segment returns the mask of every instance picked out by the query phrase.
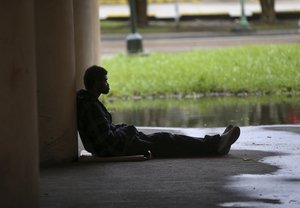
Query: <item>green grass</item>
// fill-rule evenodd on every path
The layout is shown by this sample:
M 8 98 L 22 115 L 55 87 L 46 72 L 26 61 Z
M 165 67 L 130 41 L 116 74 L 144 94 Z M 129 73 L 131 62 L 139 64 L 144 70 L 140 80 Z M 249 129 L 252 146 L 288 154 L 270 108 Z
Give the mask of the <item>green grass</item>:
M 129 21 L 101 21 L 100 26 L 101 24 L 101 33 L 104 34 L 129 34 L 131 31 Z M 138 32 L 143 34 L 146 33 L 158 33 L 173 32 L 177 32 L 175 25 L 172 21 L 171 23 L 166 24 L 162 24 L 150 23 L 148 27 L 142 28 L 138 28 Z
M 248 93 L 277 94 L 289 92 L 300 92 L 300 44 L 288 45 L 271 45 L 249 46 L 211 50 L 205 50 L 177 53 L 155 53 L 148 56 L 128 56 L 120 54 L 111 58 L 102 58 L 102 64 L 109 72 L 109 79 L 111 86 L 111 96 L 123 97 L 140 96 L 165 96 L 178 94 L 183 96 L 188 95 L 207 93 Z
M 151 33 L 157 33 L 180 32 L 230 32 L 237 23 L 232 20 L 190 20 L 180 21 L 178 26 L 174 21 L 170 21 L 149 21 L 149 25 L 147 27 L 143 27 L 137 28 L 138 32 L 142 34 Z M 298 27 L 296 18 L 291 20 L 283 20 L 277 21 L 271 24 L 262 22 L 257 20 L 248 22 L 255 31 L 274 30 L 297 29 Z M 128 20 L 119 21 L 115 20 L 103 20 L 100 24 L 102 34 L 130 34 L 130 25 Z

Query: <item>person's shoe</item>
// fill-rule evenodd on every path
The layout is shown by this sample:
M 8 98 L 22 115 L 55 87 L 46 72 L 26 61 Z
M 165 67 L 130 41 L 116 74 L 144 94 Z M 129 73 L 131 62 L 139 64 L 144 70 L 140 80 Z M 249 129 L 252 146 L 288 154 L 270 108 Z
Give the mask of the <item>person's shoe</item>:
M 232 126 L 231 124 L 227 126 L 222 134 L 222 135 L 225 134 L 233 128 L 233 124 Z M 230 147 L 228 147 L 228 149 L 224 151 L 226 155 L 227 154 L 228 154 L 230 150 Z
M 153 158 L 152 154 L 150 150 L 148 150 L 147 153 L 144 154 L 144 158 L 145 160 L 149 160 Z
M 240 135 L 240 128 L 236 126 L 235 126 L 225 133 L 221 135 L 221 138 L 218 145 L 217 149 L 217 153 L 221 155 L 227 155 L 230 150 L 231 145 L 236 142 Z
M 232 126 L 231 124 L 227 126 L 222 134 L 222 135 L 226 133 L 232 129 L 233 128 L 233 124 Z

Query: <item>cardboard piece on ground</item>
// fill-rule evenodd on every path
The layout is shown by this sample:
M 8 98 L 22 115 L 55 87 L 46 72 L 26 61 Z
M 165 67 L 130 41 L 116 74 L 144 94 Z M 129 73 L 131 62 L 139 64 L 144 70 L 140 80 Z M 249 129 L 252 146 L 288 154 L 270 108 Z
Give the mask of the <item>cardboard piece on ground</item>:
M 124 156 L 105 157 L 100 157 L 94 156 L 90 153 L 84 150 L 82 150 L 80 154 L 79 161 L 94 162 L 114 162 L 131 161 L 144 161 L 148 159 L 144 155 L 140 155 Z

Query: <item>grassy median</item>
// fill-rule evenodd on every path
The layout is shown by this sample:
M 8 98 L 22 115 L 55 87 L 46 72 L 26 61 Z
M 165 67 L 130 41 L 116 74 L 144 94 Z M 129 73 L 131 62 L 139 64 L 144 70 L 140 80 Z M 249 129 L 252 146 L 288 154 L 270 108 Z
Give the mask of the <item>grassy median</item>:
M 209 50 L 202 50 L 178 53 L 154 53 L 147 56 L 129 56 L 122 54 L 117 55 L 111 58 L 102 58 L 102 64 L 109 72 L 109 78 L 111 86 L 111 91 L 110 96 L 120 97 L 143 96 L 141 97 L 154 96 L 167 96 L 178 95 L 183 96 L 218 93 L 224 93 L 237 94 L 241 93 L 256 94 L 256 93 L 265 94 L 300 93 L 300 44 L 288 44 L 286 45 L 266 45 L 246 46 Z
M 138 32 L 142 34 L 153 33 L 183 32 L 230 32 L 233 27 L 237 24 L 234 20 L 222 19 L 224 20 L 199 20 L 195 19 L 193 20 L 181 20 L 178 25 L 173 21 L 161 21 L 163 20 L 148 21 L 149 25 L 145 27 L 137 28 Z M 298 29 L 298 19 L 281 19 L 272 23 L 265 23 L 259 20 L 251 20 L 250 23 L 251 27 L 258 31 L 279 30 L 294 29 Z M 119 21 L 115 20 L 102 20 L 100 24 L 101 26 L 101 34 L 130 34 L 130 24 L 128 20 Z

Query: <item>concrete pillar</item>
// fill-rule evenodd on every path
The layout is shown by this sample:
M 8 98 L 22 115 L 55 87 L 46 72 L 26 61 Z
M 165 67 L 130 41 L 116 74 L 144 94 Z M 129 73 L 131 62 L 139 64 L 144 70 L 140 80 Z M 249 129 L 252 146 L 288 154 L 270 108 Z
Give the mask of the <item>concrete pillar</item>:
M 40 160 L 42 165 L 47 164 L 71 161 L 77 159 L 78 152 L 77 147 L 76 118 L 76 101 L 75 92 L 76 78 L 75 74 L 74 35 L 73 4 L 73 0 L 35 0 L 36 43 L 38 98 L 39 128 L 40 146 Z
M 0 177 L 0 207 L 38 207 L 39 196 L 38 193 L 38 132 L 37 125 L 36 80 L 34 34 L 33 0 L 9 0 L 5 1 L 1 1 L 0 12 L 0 79 Z
M 83 82 L 82 80 L 84 72 L 86 68 L 92 65 L 99 65 L 100 61 L 99 51 L 100 43 L 100 34 L 99 13 L 98 0 L 74 0 L 74 9 L 75 43 L 76 69 L 76 73 L 77 73 L 76 77 L 77 89 L 83 88 Z

